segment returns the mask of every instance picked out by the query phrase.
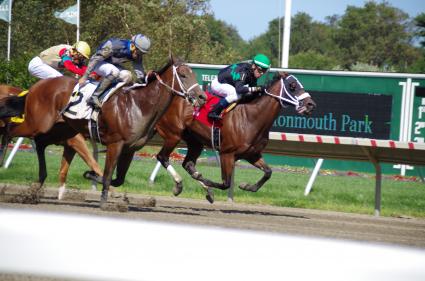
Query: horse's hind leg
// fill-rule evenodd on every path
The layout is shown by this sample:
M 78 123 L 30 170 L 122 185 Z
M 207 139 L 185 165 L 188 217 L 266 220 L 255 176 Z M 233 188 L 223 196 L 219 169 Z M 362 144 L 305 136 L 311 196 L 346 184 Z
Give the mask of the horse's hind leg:
M 242 183 L 239 187 L 241 189 L 247 191 L 255 192 L 259 190 L 263 185 L 265 182 L 269 180 L 272 174 L 272 170 L 271 169 L 265 162 L 261 155 L 262 154 L 259 154 L 254 156 L 247 159 L 246 160 L 254 166 L 258 168 L 264 172 L 263 176 L 257 183 L 253 184 Z
M 44 182 L 47 177 L 47 170 L 45 156 L 45 149 L 47 145 L 42 139 L 42 138 L 37 137 L 33 140 L 35 141 L 37 155 L 39 166 L 39 175 L 38 182 L 40 189 L 44 183 Z
M 60 186 L 58 192 L 58 200 L 61 200 L 66 190 L 66 181 L 70 165 L 75 155 L 76 151 L 68 145 L 66 144 L 65 143 L 64 148 L 59 175 Z
M 5 157 L 7 152 L 9 141 L 10 143 L 11 138 L 9 137 L 8 128 L 4 128 L 4 130 L 2 136 L 1 146 L 0 157 L 0 167 L 2 167 L 4 162 Z M 8 126 L 7 124 L 6 126 Z
M 103 182 L 102 181 L 103 173 L 99 165 L 88 148 L 86 142 L 84 138 L 81 134 L 76 134 L 76 135 L 66 140 L 67 145 L 69 146 L 76 151 L 79 155 L 86 163 L 96 174 L 98 176 L 94 176 L 94 175 L 89 178 L 94 179 L 99 183 Z
M 176 140 L 174 140 L 166 139 L 160 151 L 157 155 L 156 157 L 157 159 L 172 177 L 175 183 L 175 187 L 173 189 L 173 193 L 176 197 L 177 196 L 181 193 L 183 189 L 182 178 L 175 170 L 171 165 L 169 161 L 169 157 L 172 152 L 177 145 L 180 139 Z
M 186 170 L 194 179 L 199 181 L 204 187 L 210 187 L 217 188 L 223 190 L 228 189 L 231 184 L 231 177 L 234 165 L 234 159 L 233 154 L 224 155 L 220 155 L 222 174 L 223 183 L 218 183 L 203 177 L 202 174 L 197 171 L 195 165 L 196 165 L 196 161 L 202 151 L 202 147 L 194 147 L 188 144 L 188 150 L 187 155 L 183 163 L 183 166 Z M 228 173 L 231 176 L 227 176 Z
M 187 172 L 196 180 L 200 182 L 202 186 L 206 189 L 207 193 L 206 198 L 210 203 L 214 203 L 214 194 L 212 188 L 226 189 L 230 187 L 231 181 L 231 176 L 226 183 L 217 183 L 203 177 L 201 173 L 196 170 L 196 162 L 200 155 L 203 149 L 203 145 L 195 140 L 188 138 L 186 140 L 188 148 L 187 154 L 182 165 Z M 223 159 L 221 159 L 222 168 L 223 170 Z

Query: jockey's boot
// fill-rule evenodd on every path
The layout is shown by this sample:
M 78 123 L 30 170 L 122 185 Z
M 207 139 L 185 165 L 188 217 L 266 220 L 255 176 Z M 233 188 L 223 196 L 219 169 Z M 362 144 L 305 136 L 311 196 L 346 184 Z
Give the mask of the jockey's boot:
M 208 118 L 210 118 L 214 120 L 219 120 L 221 119 L 220 115 L 223 109 L 225 109 L 229 104 L 225 98 L 221 98 L 220 100 L 208 114 Z
M 102 106 L 101 100 L 99 98 L 102 93 L 110 86 L 115 78 L 113 77 L 106 76 L 100 83 L 93 94 L 92 95 L 87 101 L 87 104 L 95 109 L 100 109 Z

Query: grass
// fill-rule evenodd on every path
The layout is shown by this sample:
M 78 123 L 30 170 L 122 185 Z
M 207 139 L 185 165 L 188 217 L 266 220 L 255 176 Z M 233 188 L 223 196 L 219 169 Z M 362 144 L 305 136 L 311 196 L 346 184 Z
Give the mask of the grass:
M 258 192 L 254 193 L 243 191 L 236 187 L 243 182 L 254 183 L 262 176 L 262 172 L 256 169 L 246 168 L 245 162 L 240 162 L 235 172 L 235 181 L 234 198 L 236 202 L 254 204 L 264 204 L 276 206 L 315 209 L 368 214 L 374 214 L 375 180 L 374 175 L 364 174 L 360 176 L 353 176 L 319 175 L 316 179 L 312 192 L 308 196 L 304 196 L 304 189 L 310 175 L 303 169 L 298 169 L 273 166 L 274 170 L 272 177 Z M 425 218 L 425 184 L 415 181 L 403 182 L 384 177 L 382 187 L 381 216 L 387 216 L 418 217 Z M 170 177 L 162 167 L 153 185 L 149 185 L 148 178 L 157 160 L 143 158 L 139 160 L 134 160 L 127 175 L 125 183 L 119 190 L 125 192 L 152 195 L 173 196 L 171 191 L 174 185 Z M 0 181 L 4 183 L 29 184 L 37 178 L 38 166 L 35 153 L 25 152 L 18 152 L 9 169 L 0 169 Z M 179 174 L 183 177 L 184 189 L 181 197 L 189 198 L 204 199 L 205 195 L 204 191 L 197 182 L 190 178 L 177 161 L 172 163 Z M 67 187 L 75 187 L 86 189 L 90 189 L 90 182 L 82 178 L 82 174 L 87 168 L 84 162 L 77 156 L 71 166 L 67 182 Z M 48 177 L 46 181 L 47 186 L 58 187 L 58 173 L 61 149 L 52 145 L 47 156 L 48 166 Z M 198 170 L 206 177 L 215 181 L 220 181 L 221 177 L 219 169 L 216 164 L 208 161 L 201 161 L 198 165 Z M 215 201 L 227 201 L 227 191 L 215 190 Z M 157 148 L 144 148 L 143 153 L 154 153 Z M 101 164 L 103 168 L 104 159 L 102 154 Z

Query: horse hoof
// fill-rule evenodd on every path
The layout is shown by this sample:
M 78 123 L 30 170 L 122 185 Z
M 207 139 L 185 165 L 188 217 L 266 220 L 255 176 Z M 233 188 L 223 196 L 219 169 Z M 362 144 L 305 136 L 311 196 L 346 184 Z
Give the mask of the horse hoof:
M 123 185 L 124 181 L 125 180 L 121 180 L 117 178 L 115 180 L 114 178 L 111 182 L 111 186 L 114 187 L 118 187 L 122 185 Z
M 209 203 L 213 204 L 214 202 L 214 194 L 212 190 L 208 189 L 207 193 L 206 198 L 207 199 Z
M 198 180 L 202 178 L 202 174 L 198 172 L 195 172 L 191 175 L 193 179 Z
M 100 184 L 102 184 L 103 180 L 102 177 L 98 176 L 94 171 L 86 171 L 85 173 L 84 171 L 83 177 L 86 179 L 95 181 Z
M 100 206 L 105 205 L 103 204 L 107 203 L 108 195 L 108 191 L 102 191 L 100 199 Z
M 61 186 L 60 188 L 59 186 L 58 195 L 58 200 L 62 200 L 64 196 L 66 190 L 65 186 Z
M 239 186 L 239 188 L 245 191 L 249 191 L 254 192 L 256 191 L 254 187 L 254 186 L 251 185 L 247 183 L 241 183 Z
M 182 182 L 178 182 L 180 183 L 176 183 L 176 185 L 173 189 L 173 195 L 176 196 L 177 196 L 182 192 L 183 188 Z
M 246 183 L 241 183 L 239 186 L 239 188 L 243 190 L 247 190 L 249 185 Z
M 110 192 L 110 198 L 117 199 L 124 197 L 121 195 L 123 194 L 120 194 L 116 192 Z
M 86 171 L 83 173 L 83 177 L 86 179 L 92 179 L 92 175 L 93 171 Z

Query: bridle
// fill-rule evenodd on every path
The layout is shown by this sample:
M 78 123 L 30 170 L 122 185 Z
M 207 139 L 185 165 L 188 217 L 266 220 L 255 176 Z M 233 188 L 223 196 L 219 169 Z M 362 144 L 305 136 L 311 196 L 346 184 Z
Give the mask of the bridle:
M 286 107 L 287 106 L 283 103 L 285 102 L 294 105 L 295 109 L 298 111 L 302 105 L 300 105 L 302 101 L 303 100 L 308 97 L 311 97 L 309 93 L 305 92 L 298 96 L 296 96 L 290 93 L 287 89 L 284 82 L 283 78 L 280 79 L 281 86 L 279 95 L 280 96 L 274 95 L 266 90 L 265 89 L 265 94 L 277 99 L 278 99 L 282 107 Z M 297 81 L 297 83 L 299 83 L 297 79 L 294 77 Z
M 185 64 L 181 64 L 177 66 L 173 65 L 173 78 L 171 86 L 165 83 L 157 73 L 155 73 L 156 77 L 160 84 L 164 86 L 171 91 L 177 95 L 189 100 L 192 104 L 193 102 L 194 97 L 190 96 L 189 93 L 196 87 L 200 85 L 197 82 L 192 85 L 186 89 L 186 88 L 181 79 L 177 71 L 179 67 L 184 65 Z M 180 87 L 181 91 L 178 91 L 174 89 L 174 85 L 176 80 Z

